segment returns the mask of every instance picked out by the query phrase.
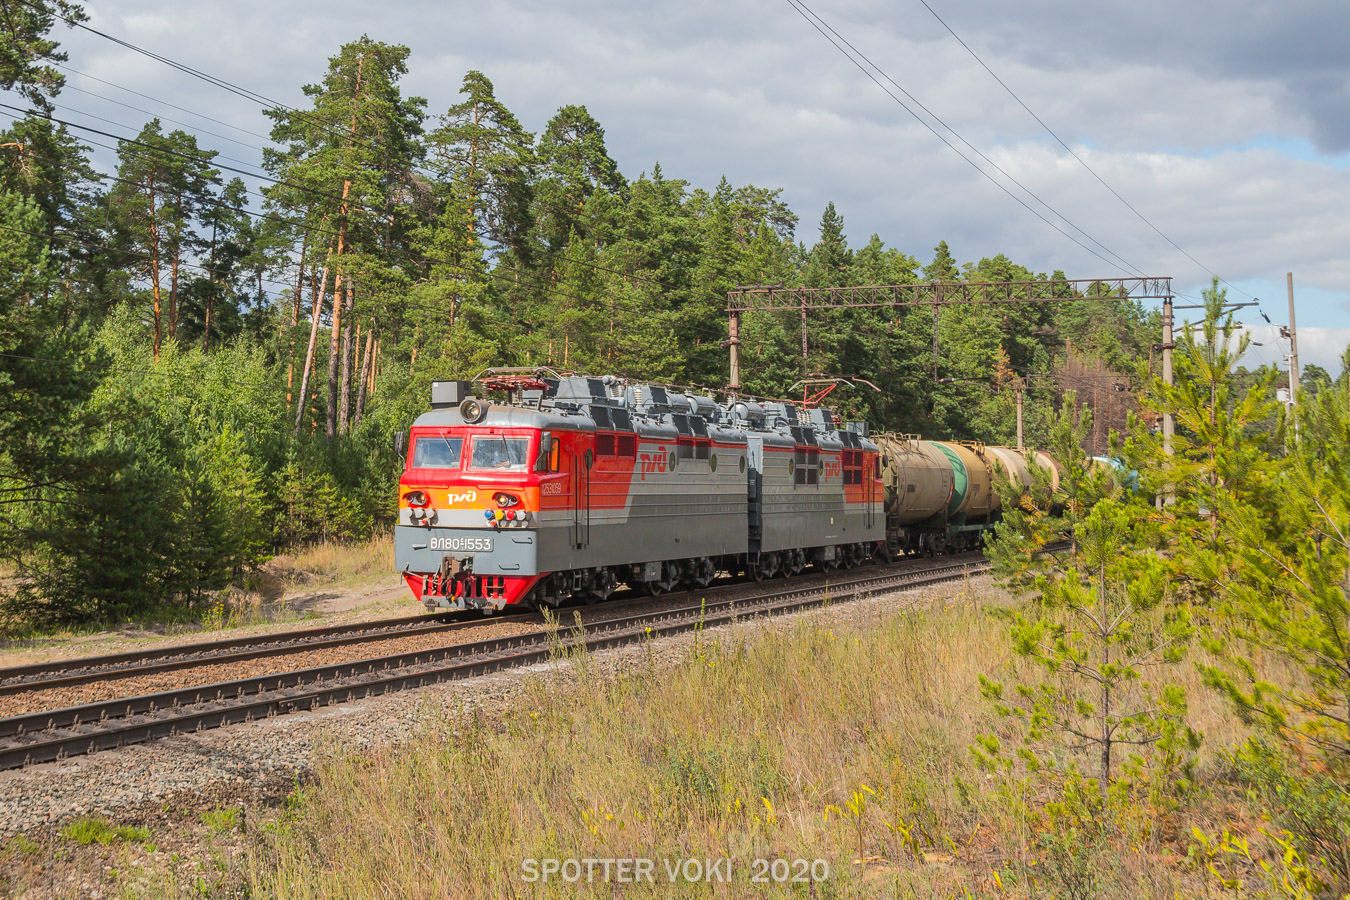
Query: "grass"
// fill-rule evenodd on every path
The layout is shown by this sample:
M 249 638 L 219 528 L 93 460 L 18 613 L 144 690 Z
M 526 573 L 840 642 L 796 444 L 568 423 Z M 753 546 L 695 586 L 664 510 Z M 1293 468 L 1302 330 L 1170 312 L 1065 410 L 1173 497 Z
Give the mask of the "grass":
M 315 585 L 334 586 L 348 586 L 387 576 L 394 571 L 394 554 L 392 533 L 384 533 L 362 542 L 320 544 L 278 556 L 266 567 L 279 577 L 283 585 L 290 588 Z
M 107 845 L 117 842 L 128 842 L 146 844 L 150 838 L 149 831 L 145 828 L 129 826 L 114 826 L 106 819 L 95 817 L 76 819 L 63 827 L 60 833 L 63 838 L 85 846 L 93 844 Z
M 971 748 L 979 734 L 997 734 L 1011 749 L 1017 726 L 979 697 L 979 675 L 1032 684 L 1041 674 L 1010 654 L 1002 596 L 967 583 L 948 606 L 842 622 L 828 612 L 777 626 L 698 635 L 678 660 L 653 643 L 629 656 L 629 674 L 616 677 L 584 652 L 521 682 L 505 709 L 480 714 L 427 703 L 412 742 L 358 754 L 332 743 L 318 756 L 316 773 L 276 808 L 226 806 L 186 813 L 157 827 L 157 853 L 146 831 L 93 819 L 67 825 L 61 842 L 4 844 L 0 889 L 44 885 L 48 865 L 86 868 L 126 897 L 374 898 L 507 897 L 760 897 L 1240 898 L 1318 896 L 1280 891 L 1275 884 L 1310 884 L 1302 870 L 1350 868 L 1343 853 L 1350 817 L 1342 780 L 1310 776 L 1291 759 L 1262 751 L 1187 662 L 1170 670 L 1191 697 L 1190 723 L 1205 733 L 1193 792 L 1182 794 L 1148 783 L 1102 828 L 1089 828 L 1053 807 L 1054 786 L 1022 769 L 991 771 L 979 767 Z M 527 881 L 549 859 L 652 859 L 652 882 Z M 713 870 L 726 884 L 684 880 L 712 860 L 725 860 Z
M 116 621 L 97 621 L 71 626 L 42 626 L 20 619 L 0 619 L 0 648 L 26 646 L 102 633 L 115 628 L 142 628 L 155 633 L 180 634 L 298 621 L 312 617 L 311 613 L 298 612 L 284 602 L 285 595 L 298 589 L 338 589 L 355 587 L 394 573 L 392 534 L 382 534 L 361 542 L 320 544 L 275 557 L 257 571 L 244 574 L 239 583 L 214 595 L 204 607 L 168 602 L 142 610 L 133 617 Z
M 709 896 L 707 883 L 668 882 L 662 860 L 732 859 L 731 895 L 845 897 L 878 896 L 1199 896 L 1206 877 L 1186 860 L 1192 825 L 1212 830 L 1225 821 L 1222 802 L 1202 790 L 1185 805 L 1152 803 L 1146 796 L 1112 835 L 1088 840 L 1050 822 L 1039 789 L 1021 776 L 981 771 L 969 750 L 977 735 L 1009 728 L 979 696 L 981 673 L 1032 680 L 1036 674 L 1008 655 L 1005 623 L 981 604 L 886 617 L 865 626 L 831 624 L 824 616 L 805 619 L 788 631 L 746 632 L 703 643 L 674 669 L 651 661 L 635 674 L 610 681 L 585 678 L 592 661 L 580 656 L 570 673 L 536 678 L 500 722 L 454 711 L 432 711 L 412 745 L 359 755 L 334 752 L 255 848 L 248 879 L 254 897 L 613 896 L 615 884 L 527 881 L 523 860 L 648 857 L 656 861 L 655 882 L 622 885 L 624 897 Z M 1216 748 L 1242 741 L 1247 734 L 1224 707 L 1210 703 L 1191 666 L 1177 668 L 1193 698 L 1193 722 Z M 755 859 L 823 860 L 831 876 L 814 886 L 754 883 Z M 1201 781 L 1221 771 L 1219 754 L 1204 750 Z
M 202 811 L 199 817 L 202 823 L 211 833 L 220 834 L 240 830 L 242 821 L 242 811 L 240 807 L 226 807 Z
M 0 859 L 15 854 L 33 855 L 39 851 L 39 845 L 22 833 L 19 833 L 6 842 L 0 852 Z

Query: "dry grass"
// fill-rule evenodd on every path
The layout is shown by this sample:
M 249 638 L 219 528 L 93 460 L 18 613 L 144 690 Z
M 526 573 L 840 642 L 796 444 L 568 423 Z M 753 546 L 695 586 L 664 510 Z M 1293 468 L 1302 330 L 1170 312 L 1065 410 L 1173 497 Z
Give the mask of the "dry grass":
M 375 536 L 368 541 L 346 543 L 338 542 L 316 545 L 276 557 L 264 567 L 264 576 L 283 589 L 307 586 L 346 587 L 388 576 L 394 569 L 394 551 L 392 533 L 386 533 Z
M 790 631 L 744 632 L 702 644 L 672 668 L 654 660 L 643 673 L 606 683 L 586 679 L 587 658 L 577 659 L 570 673 L 537 678 L 501 722 L 434 710 L 414 744 L 358 757 L 335 753 L 255 851 L 250 876 L 253 896 L 282 898 L 500 896 L 807 896 L 808 885 L 750 884 L 753 858 L 825 859 L 832 875 L 808 890 L 816 897 L 1077 896 L 1085 872 L 1093 896 L 1167 897 L 1199 895 L 1203 882 L 1184 862 L 1192 824 L 1213 830 L 1227 813 L 1199 797 L 1183 808 L 1140 801 L 1108 842 L 1081 848 L 1062 842 L 1056 854 L 1037 844 L 1047 825 L 1034 787 L 978 769 L 969 750 L 977 734 L 1009 729 L 979 696 L 978 676 L 1033 678 L 1007 651 L 1006 624 L 988 609 L 968 604 L 841 627 L 823 616 L 803 620 Z M 523 859 L 570 858 L 654 858 L 654 884 L 526 883 Z M 1185 664 L 1175 670 L 1195 702 L 1193 724 L 1208 735 L 1201 771 L 1212 775 L 1221 769 L 1215 750 L 1246 735 Z M 709 885 L 667 881 L 661 859 L 734 859 L 733 882 L 710 892 Z
M 1225 889 L 1191 859 L 1193 826 L 1217 837 L 1225 827 L 1250 840 L 1254 855 L 1283 872 L 1260 828 L 1278 830 L 1294 819 L 1268 788 L 1284 783 L 1230 760 L 1221 751 L 1248 738 L 1247 732 L 1201 683 L 1189 661 L 1171 670 L 1191 697 L 1191 724 L 1206 733 L 1195 791 L 1181 797 L 1160 784 L 1144 784 L 1101 832 L 1088 833 L 1046 813 L 1051 787 L 1024 772 L 992 773 L 979 767 L 969 749 L 978 734 L 997 733 L 1011 748 L 1017 727 L 979 697 L 978 676 L 1033 683 L 1040 673 L 1009 653 L 1002 596 L 969 582 L 948 606 L 901 613 L 828 612 L 763 629 L 749 626 L 675 646 L 663 642 L 629 653 L 630 675 L 614 677 L 608 660 L 578 655 L 522 682 L 501 711 L 481 716 L 429 704 L 411 743 L 357 755 L 335 745 L 320 755 L 315 776 L 280 805 L 152 825 L 153 839 L 169 853 L 122 845 L 80 847 L 83 862 L 63 861 L 70 843 L 56 836 L 38 846 L 23 836 L 0 847 L 0 891 L 52 883 L 47 864 L 75 868 L 124 897 L 324 898 L 801 896 L 805 897 L 1242 898 L 1309 896 L 1266 891 L 1256 862 L 1212 842 L 1213 860 L 1224 875 L 1244 880 L 1242 889 Z M 524 859 L 653 859 L 652 882 L 526 882 Z M 752 884 L 754 859 L 825 860 L 831 875 L 818 884 Z M 669 881 L 662 860 L 733 859 L 729 884 Z

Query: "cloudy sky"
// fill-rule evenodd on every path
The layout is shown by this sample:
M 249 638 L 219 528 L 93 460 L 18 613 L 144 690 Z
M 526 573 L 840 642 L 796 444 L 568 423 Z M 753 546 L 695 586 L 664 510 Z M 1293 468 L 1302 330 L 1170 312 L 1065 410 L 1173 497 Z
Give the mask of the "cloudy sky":
M 811 244 L 824 203 L 834 200 L 854 246 L 873 234 L 926 262 L 943 238 L 961 262 L 1002 253 L 1036 271 L 1066 270 L 1071 276 L 1172 275 L 1177 291 L 1195 298 L 1213 272 L 1224 277 L 1232 300 L 1258 299 L 1276 325 L 1288 321 L 1285 272 L 1295 272 L 1301 359 L 1335 370 L 1350 333 L 1350 10 L 1344 0 L 1227 0 L 1192 4 L 1148 0 L 926 0 L 855 0 L 810 0 L 808 7 L 884 72 L 872 75 L 919 114 L 919 102 L 961 136 L 927 121 L 979 168 L 947 146 L 822 36 L 788 0 L 689 0 L 661 5 L 620 0 L 462 0 L 370 2 L 97 0 L 88 4 L 91 26 L 291 105 L 301 103 L 300 85 L 319 80 L 338 45 L 362 34 L 412 48 L 406 90 L 426 98 L 433 114 L 453 104 L 464 71 L 482 69 L 528 129 L 538 132 L 560 104 L 581 103 L 605 126 L 610 151 L 630 178 L 659 162 L 667 175 L 712 188 L 720 178 L 778 188 L 803 221 L 797 237 Z M 94 94 L 181 121 L 224 155 L 255 164 L 267 123 L 256 105 L 88 33 L 61 29 L 72 73 L 57 106 L 73 119 L 125 134 L 149 117 Z M 1251 363 L 1280 360 L 1289 350 L 1273 329 L 1257 328 Z M 1074 153 L 1066 151 L 939 22 L 934 12 Z M 981 168 L 1060 230 L 1039 218 L 980 173 Z M 1252 309 L 1240 318 L 1264 327 Z

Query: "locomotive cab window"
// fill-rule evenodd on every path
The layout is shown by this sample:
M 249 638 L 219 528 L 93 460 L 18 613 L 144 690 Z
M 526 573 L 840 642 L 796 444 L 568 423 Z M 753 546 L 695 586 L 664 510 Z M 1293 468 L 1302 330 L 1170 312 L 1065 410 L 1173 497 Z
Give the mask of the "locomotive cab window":
M 558 472 L 559 443 L 551 434 L 543 433 L 540 439 L 539 448 L 534 469 L 536 473 Z
M 483 435 L 473 437 L 470 464 L 471 469 L 503 471 L 526 471 L 527 461 L 528 439 L 523 437 L 511 437 Z
M 463 442 L 462 437 L 450 437 L 443 435 L 421 435 L 416 438 L 412 464 L 414 468 L 448 468 L 459 469 Z

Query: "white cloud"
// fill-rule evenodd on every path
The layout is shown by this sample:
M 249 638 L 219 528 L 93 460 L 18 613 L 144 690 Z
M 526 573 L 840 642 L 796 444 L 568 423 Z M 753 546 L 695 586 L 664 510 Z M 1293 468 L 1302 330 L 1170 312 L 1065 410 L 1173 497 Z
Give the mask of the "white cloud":
M 1311 326 L 1298 328 L 1297 333 L 1301 368 L 1313 364 L 1320 366 L 1334 377 L 1341 371 L 1341 358 L 1350 344 L 1350 328 L 1331 328 Z M 1254 341 L 1259 341 L 1263 346 L 1251 348 L 1242 363 L 1250 367 L 1263 364 L 1274 363 L 1283 369 L 1288 369 L 1287 358 L 1290 346 L 1288 340 L 1281 337 L 1277 326 L 1256 325 L 1249 328 Z

